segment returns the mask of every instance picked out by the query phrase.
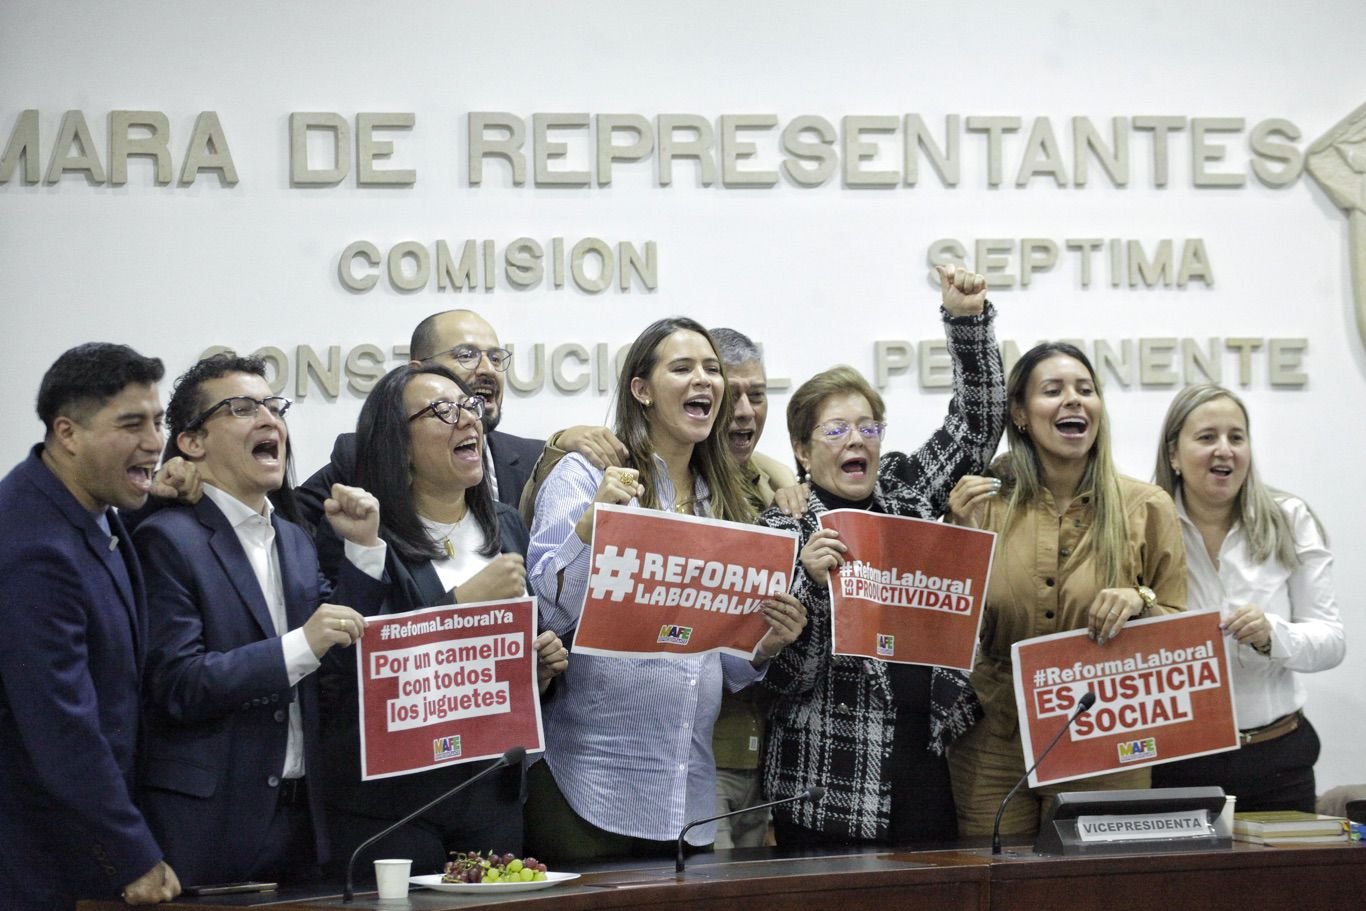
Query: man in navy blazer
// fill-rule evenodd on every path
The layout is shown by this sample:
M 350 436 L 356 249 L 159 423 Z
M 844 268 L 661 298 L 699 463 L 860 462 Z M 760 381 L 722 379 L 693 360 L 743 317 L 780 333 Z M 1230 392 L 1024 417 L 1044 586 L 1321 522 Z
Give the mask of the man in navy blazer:
M 492 325 L 470 310 L 449 310 L 426 317 L 414 330 L 409 349 L 412 365 L 435 364 L 450 369 L 470 392 L 485 398 L 486 466 L 497 500 L 517 509 L 523 490 L 543 449 L 544 440 L 523 438 L 497 430 L 502 418 L 506 372 L 511 362 L 511 354 L 501 346 Z M 305 519 L 315 526 L 322 518 L 322 505 L 334 483 L 349 484 L 355 475 L 356 445 L 354 432 L 338 436 L 329 463 L 304 483 L 297 493 Z M 625 451 L 606 427 L 575 426 L 558 433 L 555 445 L 566 451 L 579 452 L 600 467 L 619 463 Z M 610 452 L 622 452 L 612 461 Z
M 0 723 L 0 904 L 11 911 L 48 911 L 73 908 L 77 899 L 116 899 L 139 905 L 170 900 L 180 892 L 178 879 L 133 800 L 146 615 L 142 574 L 115 508 L 137 509 L 147 498 L 162 443 L 162 412 L 156 385 L 163 375 L 162 363 L 121 345 L 91 343 L 66 351 L 42 378 L 37 409 L 47 429 L 44 441 L 0 482 Z
M 373 612 L 382 599 L 385 548 L 378 536 L 379 505 L 367 492 L 338 485 L 325 505 L 328 519 L 348 545 L 336 592 L 321 581 L 311 537 L 276 512 L 268 497 L 286 482 L 289 401 L 271 394 L 261 359 L 222 354 L 200 361 L 178 380 L 167 414 L 172 438 L 165 457 L 180 456 L 196 467 L 204 494 L 194 505 L 170 504 L 140 522 L 134 539 L 148 579 L 149 627 L 148 691 L 141 793 L 147 817 L 183 880 L 191 884 L 244 880 L 296 881 L 312 879 L 329 855 L 320 789 L 309 786 L 310 773 L 320 768 L 316 670 L 328 650 L 352 645 L 364 632 L 364 616 L 348 604 Z

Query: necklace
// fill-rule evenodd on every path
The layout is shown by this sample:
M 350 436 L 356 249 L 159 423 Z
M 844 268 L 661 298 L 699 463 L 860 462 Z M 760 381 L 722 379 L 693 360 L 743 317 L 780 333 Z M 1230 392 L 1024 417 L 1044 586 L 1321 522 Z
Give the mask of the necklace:
M 439 543 L 448 559 L 453 559 L 456 554 L 456 549 L 450 537 L 463 521 L 463 516 L 454 523 L 441 523 L 422 517 L 422 520 L 427 527 L 434 542 Z
M 676 514 L 695 515 L 698 499 L 695 492 L 695 483 L 693 475 L 690 470 L 685 477 L 685 482 L 675 484 L 676 498 L 673 510 Z M 690 495 L 685 497 L 681 495 L 685 491 L 689 491 Z

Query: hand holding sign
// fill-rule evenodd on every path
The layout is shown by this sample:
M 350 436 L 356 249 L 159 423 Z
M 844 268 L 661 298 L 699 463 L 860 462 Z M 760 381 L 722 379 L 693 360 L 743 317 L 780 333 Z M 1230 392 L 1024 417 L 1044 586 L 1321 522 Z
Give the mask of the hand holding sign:
M 594 518 L 597 504 L 601 503 L 611 505 L 627 505 L 631 500 L 644 494 L 644 488 L 638 483 L 639 473 L 636 469 L 611 467 L 606 470 L 593 500 L 575 525 L 576 534 L 585 543 L 591 543 Z
M 764 602 L 762 610 L 770 629 L 761 640 L 756 651 L 756 665 L 773 658 L 786 647 L 796 641 L 807 624 L 807 610 L 793 595 L 785 593 L 775 593 L 772 600 Z
M 1117 636 L 1129 619 L 1138 615 L 1142 612 L 1144 605 L 1143 599 L 1135 588 L 1108 588 L 1098 592 L 1088 612 L 1088 632 L 1091 639 L 1101 645 Z
M 823 587 L 828 587 L 828 573 L 842 565 L 848 549 L 846 545 L 839 540 L 839 532 L 832 528 L 823 528 L 813 534 L 801 551 L 799 557 L 801 563 L 813 580 Z

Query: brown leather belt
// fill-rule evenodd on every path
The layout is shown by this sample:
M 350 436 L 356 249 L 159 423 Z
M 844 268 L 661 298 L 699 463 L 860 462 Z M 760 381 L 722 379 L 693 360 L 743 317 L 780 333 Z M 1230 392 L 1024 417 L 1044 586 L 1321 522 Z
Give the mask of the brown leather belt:
M 1296 711 L 1261 727 L 1239 731 L 1239 737 L 1240 745 L 1247 746 L 1276 739 L 1295 731 L 1299 726 L 1303 716 L 1301 711 Z

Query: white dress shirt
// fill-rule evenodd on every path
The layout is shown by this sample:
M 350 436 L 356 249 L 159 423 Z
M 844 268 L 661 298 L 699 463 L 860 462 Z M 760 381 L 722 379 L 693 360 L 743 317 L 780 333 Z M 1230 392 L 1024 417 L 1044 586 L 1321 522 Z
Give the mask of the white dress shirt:
M 487 433 L 483 436 L 483 461 L 485 474 L 489 481 L 492 497 L 495 503 L 499 501 L 499 491 L 497 475 Z
M 1283 494 L 1277 498 L 1289 524 L 1300 564 L 1290 570 L 1273 557 L 1264 562 L 1253 561 L 1242 523 L 1237 521 L 1221 545 L 1217 568 L 1210 558 L 1200 532 L 1188 516 L 1179 490 L 1176 499 L 1187 550 L 1189 610 L 1216 610 L 1226 615 L 1241 605 L 1251 604 L 1264 612 L 1271 627 L 1271 655 L 1262 655 L 1251 646 L 1229 643 L 1237 720 L 1240 729 L 1258 728 L 1305 707 L 1306 691 L 1297 673 L 1324 671 L 1341 663 L 1345 653 L 1345 636 L 1337 605 L 1332 576 L 1332 556 L 1305 502 Z
M 274 528 L 270 521 L 275 508 L 267 498 L 263 512 L 259 513 L 226 492 L 206 483 L 202 490 L 221 511 L 232 526 L 247 557 L 263 593 L 275 630 L 281 641 L 282 657 L 291 687 L 319 668 L 320 662 L 311 649 L 302 628 L 289 630 Z M 304 766 L 302 720 L 297 700 L 290 702 L 286 758 L 281 778 L 301 778 L 306 772 Z M 373 579 L 382 578 L 387 546 L 382 540 L 376 547 L 363 547 L 347 541 L 344 548 L 347 559 Z

